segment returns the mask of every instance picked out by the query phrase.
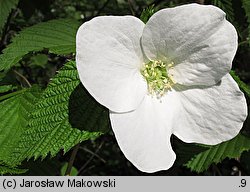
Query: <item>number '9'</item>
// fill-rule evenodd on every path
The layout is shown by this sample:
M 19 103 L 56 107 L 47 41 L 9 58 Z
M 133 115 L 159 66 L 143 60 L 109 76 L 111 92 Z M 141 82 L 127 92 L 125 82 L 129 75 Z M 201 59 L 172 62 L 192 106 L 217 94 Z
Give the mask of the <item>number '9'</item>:
M 241 187 L 245 187 L 246 185 L 246 179 L 241 179 Z

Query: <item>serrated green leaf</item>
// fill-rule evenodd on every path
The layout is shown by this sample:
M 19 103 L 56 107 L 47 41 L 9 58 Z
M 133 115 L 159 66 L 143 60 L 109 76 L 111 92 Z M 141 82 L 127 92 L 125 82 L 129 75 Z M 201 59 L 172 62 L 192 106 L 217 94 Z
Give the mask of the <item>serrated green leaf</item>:
M 12 174 L 10 175 L 15 174 L 21 174 L 27 172 L 27 169 L 19 169 L 14 167 L 10 167 L 0 163 L 0 173 L 1 175 L 8 174 Z
M 211 147 L 207 150 L 197 155 L 185 165 L 193 171 L 200 172 L 202 172 L 209 168 L 209 166 L 213 163 L 217 164 L 226 158 L 235 158 L 240 157 L 240 156 L 242 152 L 250 150 L 250 138 L 247 137 L 241 134 L 230 140 L 217 145 Z
M 2 29 L 4 26 L 10 13 L 13 8 L 15 8 L 19 1 L 20 0 L 0 0 L 0 35 L 2 30 Z
M 0 57 L 0 70 L 6 70 L 8 69 L 20 61 L 22 57 L 30 52 L 35 51 L 40 51 L 46 48 L 52 53 L 59 54 L 67 54 L 75 52 L 75 38 L 77 30 L 80 24 L 76 21 L 67 19 L 59 19 L 57 20 L 53 20 L 35 25 L 27 28 L 23 30 L 15 37 L 14 37 L 12 42 L 7 48 L 3 50 L 3 54 Z
M 24 131 L 28 124 L 29 114 L 36 100 L 40 93 L 40 89 L 33 87 L 35 88 L 25 89 L 16 93 L 16 94 L 1 102 L 0 103 L 0 139 L 0 161 L 6 162 L 8 158 L 12 152 L 13 148 L 17 145 L 21 135 Z
M 36 105 L 29 123 L 29 127 L 23 135 L 21 140 L 9 162 L 14 165 L 27 158 L 35 157 L 35 159 L 41 156 L 42 158 L 46 157 L 49 153 L 53 156 L 57 154 L 62 148 L 66 152 L 75 145 L 80 142 L 89 139 L 94 139 L 102 134 L 102 133 L 109 128 L 109 116 L 108 110 L 95 101 L 82 86 L 78 77 L 78 73 L 76 69 L 75 62 L 68 62 L 59 72 L 48 85 L 41 98 Z
M 247 84 L 240 80 L 240 78 L 234 73 L 236 72 L 231 70 L 230 73 L 231 75 L 237 83 L 242 91 L 246 93 L 249 98 L 250 96 L 250 88 Z

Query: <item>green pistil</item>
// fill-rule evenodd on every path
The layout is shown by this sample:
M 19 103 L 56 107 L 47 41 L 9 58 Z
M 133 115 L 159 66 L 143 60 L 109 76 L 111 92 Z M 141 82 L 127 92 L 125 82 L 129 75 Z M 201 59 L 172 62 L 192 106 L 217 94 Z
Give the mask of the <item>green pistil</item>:
M 171 63 L 167 64 L 159 60 L 157 61 L 150 61 L 149 63 L 145 64 L 141 70 L 141 73 L 146 80 L 148 85 L 148 90 L 150 94 L 155 95 L 158 97 L 160 97 L 164 95 L 164 93 L 171 89 L 174 82 L 171 75 L 168 74 L 168 69 L 173 67 L 173 63 Z

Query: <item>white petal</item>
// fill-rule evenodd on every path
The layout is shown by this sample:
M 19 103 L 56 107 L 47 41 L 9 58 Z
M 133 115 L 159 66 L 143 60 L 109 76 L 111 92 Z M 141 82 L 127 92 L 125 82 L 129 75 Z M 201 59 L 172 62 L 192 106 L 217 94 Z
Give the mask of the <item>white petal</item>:
M 226 74 L 230 71 L 233 59 L 237 49 L 237 33 L 235 29 L 225 18 L 225 13 L 215 6 L 207 5 L 189 4 L 173 8 L 163 9 L 152 16 L 146 25 L 143 32 L 142 45 L 146 55 L 151 59 L 169 60 L 174 62 L 174 67 L 170 72 L 176 82 L 186 85 L 214 85 Z
M 170 142 L 170 138 L 172 131 L 172 124 L 177 116 L 179 103 L 175 92 L 169 92 L 166 96 L 161 99 L 161 101 L 157 99 L 147 95 L 144 99 L 140 106 L 135 111 L 126 113 L 115 113 L 111 112 L 110 115 L 111 123 L 115 136 L 120 147 L 127 159 L 133 163 L 138 169 L 144 172 L 155 172 L 161 170 L 166 170 L 170 168 L 173 164 L 175 160 L 175 154 L 172 149 Z
M 179 115 L 179 120 L 174 129 L 173 133 L 182 140 L 186 142 L 194 142 L 213 145 L 231 139 L 237 135 L 242 127 L 243 123 L 247 116 L 247 106 L 245 98 L 243 93 L 239 89 L 237 84 L 229 74 L 227 74 L 218 85 L 213 86 L 209 88 L 200 88 L 188 89 L 180 92 L 180 100 L 182 104 L 182 110 Z
M 143 63 L 143 56 L 140 45 L 140 37 L 141 37 L 144 25 L 139 19 L 131 16 L 125 16 L 121 17 L 117 16 L 103 16 L 101 17 L 97 17 L 88 22 L 84 23 L 78 30 L 76 40 L 76 48 L 77 52 L 76 59 L 77 67 L 81 81 L 92 96 L 100 103 L 113 111 L 120 112 L 125 112 L 133 110 L 139 105 L 145 95 L 147 90 L 147 86 L 145 81 L 140 73 L 140 67 Z

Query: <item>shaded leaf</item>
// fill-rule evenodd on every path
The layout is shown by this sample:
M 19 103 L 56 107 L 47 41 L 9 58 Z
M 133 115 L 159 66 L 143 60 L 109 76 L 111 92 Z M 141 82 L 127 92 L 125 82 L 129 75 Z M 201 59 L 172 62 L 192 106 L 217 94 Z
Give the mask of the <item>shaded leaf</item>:
M 34 161 L 32 160 L 27 162 L 23 162 L 21 167 L 28 168 L 28 170 L 25 174 L 25 176 L 55 176 L 60 174 L 60 170 L 62 163 L 56 158 L 48 159 L 47 158 L 42 161 L 36 160 L 38 161 Z
M 64 176 L 68 166 L 68 163 L 65 163 L 62 167 L 60 171 L 62 177 L 63 176 Z M 77 176 L 78 174 L 78 170 L 73 166 L 69 175 L 70 176 Z
M 17 87 L 12 85 L 0 85 L 0 93 L 4 93 L 9 91 L 13 91 L 13 90 L 17 89 Z
M 250 41 L 250 1 L 248 0 L 242 0 L 242 4 L 243 8 L 245 11 L 247 19 L 248 25 L 248 39 L 249 43 L 250 43 L 249 39 Z
M 12 42 L 7 48 L 3 50 L 3 54 L 0 57 L 0 70 L 6 70 L 18 63 L 22 58 L 22 57 L 30 52 L 35 51 L 40 51 L 46 48 L 52 53 L 59 54 L 67 54 L 75 52 L 75 38 L 76 34 L 79 24 L 77 21 L 66 19 L 60 19 L 56 20 L 52 20 L 47 22 L 40 23 L 22 30 L 16 37 L 14 37 Z
M 31 62 L 33 62 L 29 65 L 36 66 L 45 67 L 46 63 L 47 65 L 48 60 L 48 56 L 44 54 L 38 54 L 36 55 L 35 55 L 31 57 Z
M 2 29 L 4 26 L 10 13 L 13 8 L 15 8 L 19 1 L 20 0 L 0 0 L 0 35 L 2 30 Z

